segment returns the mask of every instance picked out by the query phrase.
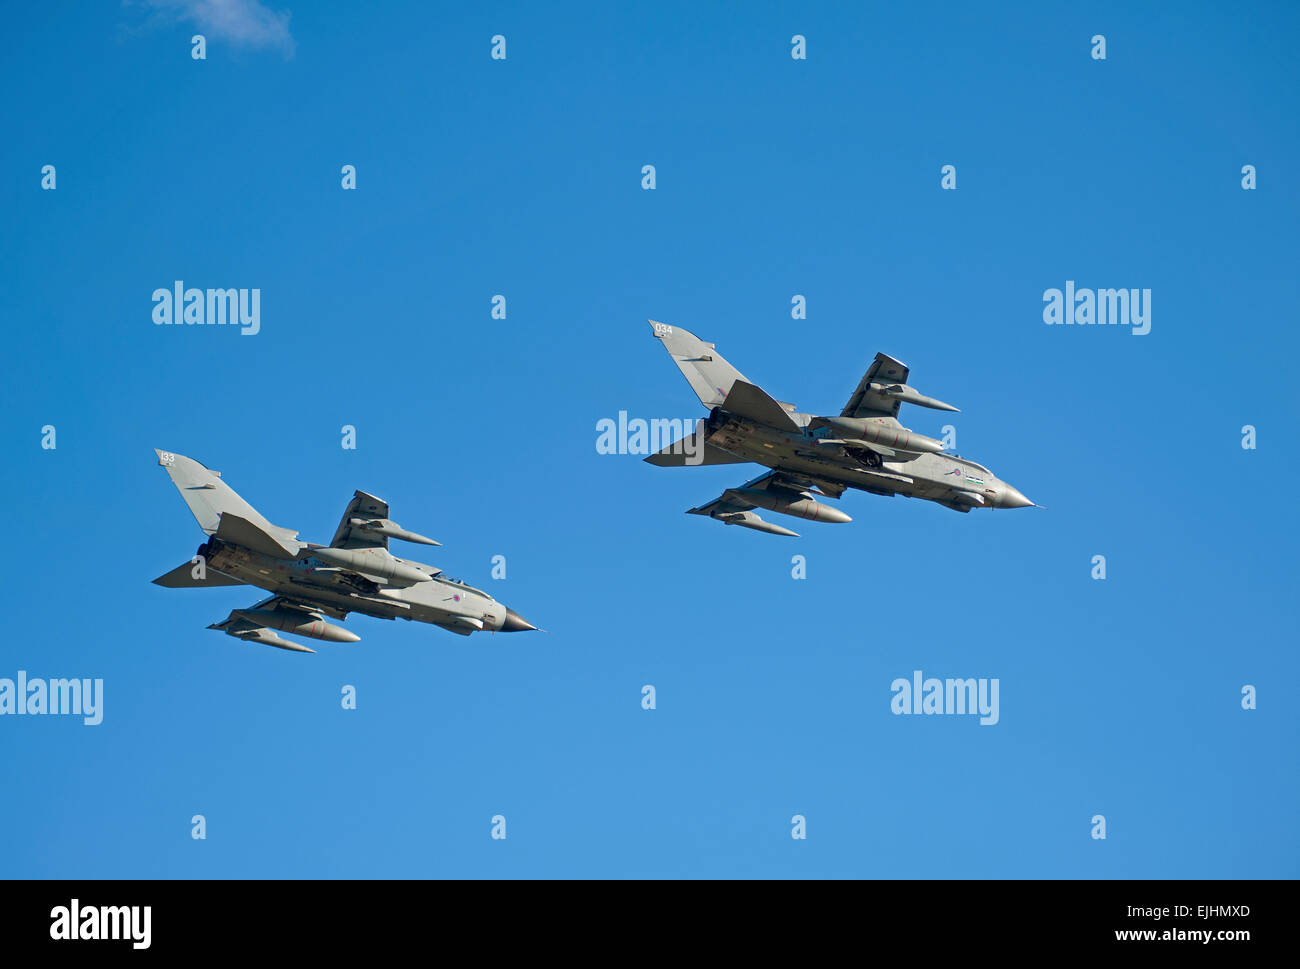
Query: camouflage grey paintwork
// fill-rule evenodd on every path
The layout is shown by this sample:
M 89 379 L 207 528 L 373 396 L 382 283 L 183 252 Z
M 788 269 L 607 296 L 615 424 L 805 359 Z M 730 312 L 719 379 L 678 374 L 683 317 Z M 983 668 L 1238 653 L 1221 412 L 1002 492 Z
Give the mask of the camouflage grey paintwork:
M 428 545 L 438 544 L 391 521 L 385 501 L 358 490 L 349 503 L 329 547 L 297 540 L 297 532 L 272 525 L 223 482 L 220 474 L 183 455 L 157 450 L 158 458 L 208 538 L 196 553 L 203 567 L 187 561 L 154 582 L 168 588 L 212 587 L 248 584 L 270 592 L 271 596 L 246 609 L 235 609 L 225 621 L 210 626 L 242 640 L 303 652 L 314 651 L 278 635 L 279 631 L 331 642 L 356 642 L 358 636 L 327 621 L 326 617 L 343 620 L 351 611 L 382 619 L 403 619 L 432 624 L 462 635 L 483 631 L 522 631 L 536 629 L 485 592 L 448 577 L 441 569 L 392 555 L 387 546 L 390 538 Z
M 709 344 L 688 331 L 651 320 L 652 329 L 710 414 L 698 424 L 689 448 L 674 444 L 645 459 L 658 466 L 755 462 L 772 470 L 689 512 L 773 534 L 797 534 L 760 518 L 752 509 L 761 508 L 812 520 L 847 523 L 850 517 L 815 498 L 839 498 L 849 487 L 881 495 L 900 495 L 928 500 L 963 513 L 978 508 L 1013 508 L 1034 506 L 1020 491 L 974 461 L 944 453 L 941 442 L 906 429 L 896 420 L 902 402 L 953 413 L 958 409 L 920 393 L 907 384 L 909 372 L 904 363 L 879 353 L 839 416 L 821 417 L 796 411 L 793 405 L 775 400 L 740 374 Z

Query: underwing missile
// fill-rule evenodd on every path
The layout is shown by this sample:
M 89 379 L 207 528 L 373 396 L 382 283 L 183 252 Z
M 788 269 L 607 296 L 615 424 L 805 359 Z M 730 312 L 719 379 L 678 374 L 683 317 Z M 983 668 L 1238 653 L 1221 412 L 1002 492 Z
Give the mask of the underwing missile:
M 737 512 L 735 513 L 722 513 L 711 516 L 728 525 L 736 525 L 771 534 L 795 537 L 799 537 L 798 533 L 766 521 L 753 512 Z
M 360 637 L 351 631 L 327 622 L 320 618 L 309 613 L 294 610 L 236 609 L 233 615 L 272 629 L 319 640 L 338 643 L 354 643 L 360 641 Z
M 269 630 L 260 628 L 242 633 L 226 633 L 240 639 L 291 651 L 307 653 L 315 653 L 316 651 L 307 647 L 279 637 Z
M 848 515 L 838 509 L 799 494 L 784 495 L 764 489 L 739 488 L 728 490 L 725 495 L 755 506 L 776 512 L 815 521 L 835 523 L 845 523 L 853 521 Z
M 395 522 L 388 519 L 376 519 L 370 520 L 358 518 L 349 518 L 349 525 L 362 530 L 413 543 L 434 546 L 439 546 L 441 543 L 403 528 Z
M 891 398 L 929 408 L 944 411 L 959 412 L 958 408 L 933 398 L 921 394 L 909 385 L 903 384 L 886 384 L 871 382 L 869 386 L 870 390 Z
M 310 550 L 312 556 L 333 565 L 407 584 L 431 581 L 430 576 L 412 567 L 399 562 L 382 549 L 347 549 L 318 547 Z

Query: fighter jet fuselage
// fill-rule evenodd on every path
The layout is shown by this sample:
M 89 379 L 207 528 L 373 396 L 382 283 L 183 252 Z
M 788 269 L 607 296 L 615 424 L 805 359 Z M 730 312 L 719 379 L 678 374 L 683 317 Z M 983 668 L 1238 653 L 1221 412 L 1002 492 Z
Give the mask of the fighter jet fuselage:
M 652 329 L 709 412 L 689 441 L 671 444 L 645 460 L 659 466 L 707 465 L 754 462 L 772 470 L 688 512 L 772 534 L 797 534 L 763 519 L 753 510 L 759 508 L 816 521 L 849 522 L 849 516 L 817 498 L 838 498 L 849 488 L 887 496 L 901 495 L 931 501 L 962 513 L 977 508 L 1016 508 L 1034 505 L 1021 492 L 977 463 L 945 451 L 943 442 L 905 428 L 896 420 L 902 402 L 953 413 L 958 408 L 922 394 L 907 384 L 909 368 L 892 357 L 879 353 L 841 413 L 832 417 L 806 414 L 769 396 L 737 371 L 708 343 L 683 329 L 650 320 Z
M 926 451 L 903 452 L 905 459 L 892 459 L 871 446 L 884 435 L 875 435 L 871 441 L 847 439 L 829 422 L 838 419 L 791 412 L 790 417 L 800 426 L 798 431 L 780 430 L 745 417 L 727 413 L 720 405 L 705 420 L 706 442 L 753 463 L 880 495 L 901 495 L 929 500 L 966 512 L 973 507 L 1009 508 L 1033 505 L 1019 491 L 977 463 L 958 456 Z M 906 441 L 910 433 L 905 431 L 897 436 Z M 979 496 L 979 501 L 957 495 Z
M 208 538 L 192 559 L 154 581 L 167 588 L 195 588 L 249 584 L 271 593 L 270 597 L 247 608 L 233 610 L 226 620 L 209 626 L 235 638 L 299 652 L 314 651 L 278 635 L 282 632 L 335 643 L 356 642 L 360 637 L 324 618 L 344 619 L 351 611 L 382 619 L 403 619 L 432 624 L 464 636 L 483 631 L 524 631 L 536 628 L 482 590 L 467 585 L 432 566 L 394 556 L 387 548 L 390 538 L 426 545 L 439 544 L 391 521 L 386 501 L 358 490 L 348 504 L 330 546 L 298 541 L 298 532 L 272 525 L 221 480 L 221 475 L 182 455 L 158 451 L 158 458 Z
M 197 550 L 211 569 L 275 594 L 308 598 L 322 610 L 341 617 L 349 611 L 387 620 L 401 618 L 433 624 L 467 624 L 477 629 L 496 631 L 504 627 L 509 610 L 483 591 L 442 575 L 440 571 L 427 565 L 393 557 L 392 564 L 426 577 L 409 585 L 400 579 L 383 581 L 380 561 L 365 564 L 376 571 L 369 574 L 331 564 L 315 554 L 318 550 L 307 544 L 297 558 L 285 560 L 212 538 Z

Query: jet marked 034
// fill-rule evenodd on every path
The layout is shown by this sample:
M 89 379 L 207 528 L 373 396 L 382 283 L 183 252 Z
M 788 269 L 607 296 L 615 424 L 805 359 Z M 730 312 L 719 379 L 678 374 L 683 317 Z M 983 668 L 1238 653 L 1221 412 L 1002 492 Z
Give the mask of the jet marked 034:
M 316 652 L 275 634 L 281 632 L 336 643 L 358 642 L 360 636 L 326 621 L 326 616 L 342 620 L 351 611 L 382 619 L 406 619 L 435 625 L 464 636 L 481 631 L 525 631 L 537 628 L 481 590 L 469 586 L 434 567 L 393 556 L 388 550 L 389 538 L 425 545 L 440 544 L 392 522 L 386 501 L 356 490 L 328 547 L 297 541 L 298 532 L 272 525 L 221 480 L 220 474 L 183 455 L 157 450 L 158 459 L 209 539 L 197 550 L 197 565 L 187 562 L 153 581 L 167 588 L 217 587 L 249 584 L 273 593 L 251 607 L 233 610 L 224 621 L 208 626 L 235 638 L 297 652 Z
M 767 533 L 796 537 L 797 533 L 762 519 L 753 509 L 759 508 L 816 521 L 846 523 L 850 516 L 816 498 L 839 498 L 848 487 L 879 495 L 921 498 L 964 513 L 974 508 L 1014 508 L 1035 506 L 1021 492 L 978 463 L 944 452 L 944 443 L 902 427 L 897 418 L 902 402 L 953 413 L 958 408 L 922 394 L 908 384 L 908 366 L 879 352 L 839 416 L 821 417 L 798 412 L 793 405 L 775 400 L 733 368 L 710 344 L 683 329 L 651 320 L 653 335 L 661 341 L 710 415 L 698 422 L 690 450 L 696 454 L 695 466 L 755 462 L 772 470 L 688 512 Z M 644 459 L 661 467 L 684 467 L 680 442 Z

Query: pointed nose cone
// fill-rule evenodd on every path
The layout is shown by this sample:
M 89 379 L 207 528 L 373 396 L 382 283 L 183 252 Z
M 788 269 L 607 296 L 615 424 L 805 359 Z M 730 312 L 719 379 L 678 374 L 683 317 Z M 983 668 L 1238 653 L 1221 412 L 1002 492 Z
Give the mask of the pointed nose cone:
M 508 609 L 502 626 L 501 631 L 505 632 L 532 631 L 537 629 L 537 627 L 529 623 L 512 610 Z
M 1000 498 L 999 507 L 1006 508 L 1032 507 L 1036 504 L 1024 496 L 1019 490 L 1008 484 L 1003 484 L 1002 490 Z

